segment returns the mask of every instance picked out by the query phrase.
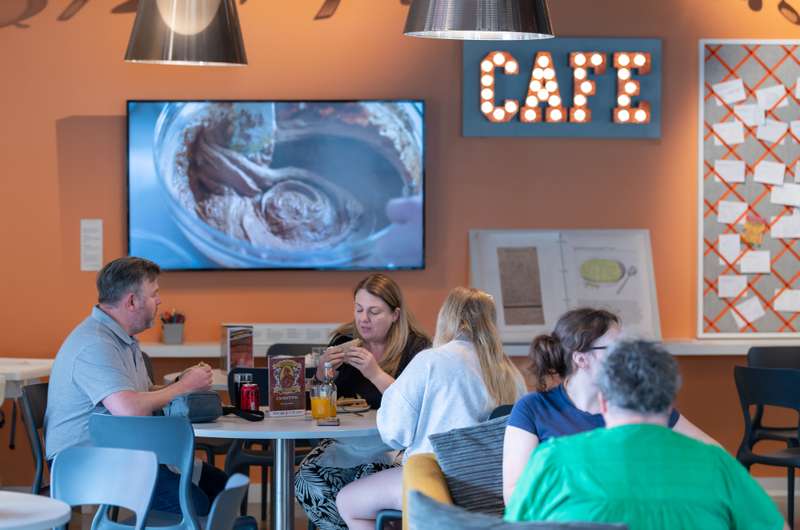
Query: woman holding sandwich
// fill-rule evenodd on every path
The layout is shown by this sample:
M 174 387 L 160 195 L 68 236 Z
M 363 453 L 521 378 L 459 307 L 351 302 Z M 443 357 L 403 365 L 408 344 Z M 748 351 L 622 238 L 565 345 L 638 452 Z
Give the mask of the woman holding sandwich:
M 399 287 L 396 282 L 384 274 L 375 273 L 361 280 L 354 289 L 354 319 L 339 327 L 334 333 L 329 347 L 319 360 L 317 377 L 321 379 L 324 363 L 329 360 L 338 373 L 335 381 L 339 397 L 363 397 L 372 409 L 380 408 L 383 393 L 394 381 L 417 353 L 431 346 L 430 339 L 419 327 L 405 304 Z M 377 436 L 344 440 L 324 440 L 305 458 L 296 475 L 295 482 L 296 497 L 310 520 L 321 530 L 345 530 L 347 527 L 337 511 L 335 500 L 340 489 L 355 480 L 394 466 L 394 454 Z

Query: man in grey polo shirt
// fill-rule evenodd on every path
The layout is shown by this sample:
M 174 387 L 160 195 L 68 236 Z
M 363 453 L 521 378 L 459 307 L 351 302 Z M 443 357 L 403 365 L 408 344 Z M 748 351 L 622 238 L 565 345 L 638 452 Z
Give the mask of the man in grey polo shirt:
M 134 336 L 151 327 L 156 316 L 160 302 L 158 280 L 160 269 L 157 264 L 143 258 L 123 257 L 108 263 L 99 273 L 97 279 L 98 303 L 87 318 L 74 329 L 64 342 L 56 356 L 49 382 L 48 400 L 44 424 L 47 457 L 50 461 L 61 451 L 71 446 L 89 444 L 88 420 L 91 414 L 96 412 L 117 415 L 150 415 L 161 408 L 178 395 L 210 388 L 212 381 L 211 368 L 203 364 L 187 369 L 178 382 L 156 390 L 149 379 L 139 345 Z M 174 499 L 166 499 L 167 505 L 162 505 L 154 494 L 153 509 L 179 510 L 177 499 L 177 482 L 175 482 Z M 159 476 L 159 485 L 175 480 L 164 468 Z M 173 489 L 171 484 L 165 484 L 165 490 Z

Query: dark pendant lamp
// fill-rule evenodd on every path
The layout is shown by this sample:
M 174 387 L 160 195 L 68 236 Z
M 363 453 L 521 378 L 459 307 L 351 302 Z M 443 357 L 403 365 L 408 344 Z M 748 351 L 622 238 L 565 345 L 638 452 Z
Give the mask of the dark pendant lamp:
M 474 40 L 528 40 L 550 38 L 554 37 L 547 4 L 547 0 L 413 0 L 409 12 L 404 33 L 409 36 L 445 39 Z
M 148 63 L 186 65 L 232 66 L 245 66 L 247 61 L 239 23 L 235 0 L 139 0 L 137 13 L 125 57 L 125 61 Z

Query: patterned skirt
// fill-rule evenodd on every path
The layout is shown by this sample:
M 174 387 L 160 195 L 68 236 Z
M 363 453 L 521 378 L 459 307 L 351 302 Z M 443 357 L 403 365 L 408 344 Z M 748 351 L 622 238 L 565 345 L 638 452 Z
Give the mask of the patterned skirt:
M 348 484 L 361 478 L 395 466 L 382 463 L 368 463 L 348 468 L 320 466 L 317 462 L 327 448 L 337 442 L 327 438 L 311 451 L 302 462 L 295 476 L 295 494 L 297 500 L 306 513 L 309 520 L 314 523 L 319 530 L 347 530 L 347 526 L 338 513 L 336 502 L 336 496 L 341 489 Z

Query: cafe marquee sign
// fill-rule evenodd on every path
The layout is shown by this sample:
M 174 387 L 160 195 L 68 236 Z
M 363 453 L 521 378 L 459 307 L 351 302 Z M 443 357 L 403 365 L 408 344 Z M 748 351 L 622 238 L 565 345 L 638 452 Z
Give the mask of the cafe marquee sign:
M 659 138 L 661 121 L 661 74 L 662 54 L 661 39 L 593 38 L 558 38 L 540 41 L 466 41 L 463 48 L 463 136 L 532 136 L 638 138 Z

